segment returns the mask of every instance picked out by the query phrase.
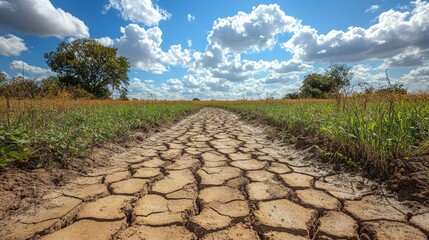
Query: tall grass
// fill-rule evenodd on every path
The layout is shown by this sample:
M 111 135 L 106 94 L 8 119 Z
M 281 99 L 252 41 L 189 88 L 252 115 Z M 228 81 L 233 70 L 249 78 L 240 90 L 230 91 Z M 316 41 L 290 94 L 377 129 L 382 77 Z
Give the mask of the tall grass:
M 248 115 L 266 119 L 276 126 L 281 127 L 296 136 L 316 137 L 326 142 L 319 147 L 323 153 L 332 158 L 346 161 L 352 165 L 362 164 L 374 173 L 385 175 L 388 174 L 388 167 L 391 161 L 397 159 L 405 159 L 429 151 L 429 95 L 414 95 L 404 96 L 386 95 L 384 96 L 369 96 L 351 98 L 339 105 L 333 101 L 327 100 L 292 100 L 282 101 L 227 103 L 220 103 L 220 106 Z
M 170 121 L 186 114 L 201 107 L 200 105 L 194 105 L 187 102 L 153 102 L 131 101 L 125 102 L 109 100 L 100 101 L 88 100 L 68 100 L 64 101 L 39 99 L 40 100 L 11 100 L 9 112 L 6 107 L 5 101 L 0 101 L 0 139 L 0 167 L 8 166 L 13 161 L 24 161 L 30 159 L 40 166 L 49 163 L 67 164 L 67 161 L 73 158 L 87 155 L 94 145 L 101 144 L 118 135 L 129 136 L 132 130 L 158 124 L 165 121 Z

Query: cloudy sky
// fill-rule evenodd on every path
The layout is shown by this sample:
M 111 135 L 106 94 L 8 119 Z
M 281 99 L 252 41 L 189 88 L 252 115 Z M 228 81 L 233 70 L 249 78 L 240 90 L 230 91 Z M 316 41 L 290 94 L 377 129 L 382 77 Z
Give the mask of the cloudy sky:
M 51 75 L 42 54 L 55 50 L 59 42 L 83 38 L 95 39 L 105 45 L 117 48 L 119 54 L 128 58 L 131 64 L 129 93 L 131 97 L 146 99 L 154 95 L 159 99 L 190 99 L 197 97 L 204 99 L 257 99 L 269 96 L 280 97 L 287 93 L 298 90 L 305 75 L 314 72 L 321 72 L 332 63 L 344 63 L 352 66 L 355 74 L 352 84 L 364 82 L 376 87 L 387 84 L 385 74 L 387 68 L 391 82 L 402 84 L 412 91 L 429 90 L 429 1 L 369 0 L 303 0 L 297 1 L 291 0 L 273 1 L 227 0 L 206 1 L 196 0 L 45 0 L 0 0 L 0 70 L 12 77 L 21 73 L 24 66 L 26 76 L 38 79 Z

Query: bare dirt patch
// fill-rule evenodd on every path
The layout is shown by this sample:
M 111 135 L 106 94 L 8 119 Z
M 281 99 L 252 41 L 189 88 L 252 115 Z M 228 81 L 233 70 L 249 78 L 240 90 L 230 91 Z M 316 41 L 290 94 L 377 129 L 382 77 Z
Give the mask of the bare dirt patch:
M 398 198 L 402 201 L 417 201 L 426 205 L 429 206 L 429 152 L 427 154 L 409 159 L 410 160 L 397 160 L 395 165 L 393 167 L 393 174 L 389 181 L 390 187 L 398 193 Z

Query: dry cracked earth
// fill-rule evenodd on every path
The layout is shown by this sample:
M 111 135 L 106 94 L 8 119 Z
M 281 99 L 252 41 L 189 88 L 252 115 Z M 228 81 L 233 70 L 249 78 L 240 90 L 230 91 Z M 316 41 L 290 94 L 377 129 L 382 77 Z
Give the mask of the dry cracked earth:
M 222 110 L 209 108 L 188 117 L 167 130 L 153 135 L 128 151 L 111 156 L 112 166 L 94 171 L 71 182 L 54 192 L 44 197 L 43 204 L 2 222 L 1 239 L 154 239 L 158 240 L 187 239 L 219 240 L 224 239 L 380 239 L 428 239 L 429 223 L 429 209 L 423 207 L 411 209 L 401 203 L 375 183 L 361 177 L 344 173 L 339 173 L 308 160 L 308 152 L 294 149 L 290 146 L 268 140 L 261 128 L 244 124 L 235 114 Z

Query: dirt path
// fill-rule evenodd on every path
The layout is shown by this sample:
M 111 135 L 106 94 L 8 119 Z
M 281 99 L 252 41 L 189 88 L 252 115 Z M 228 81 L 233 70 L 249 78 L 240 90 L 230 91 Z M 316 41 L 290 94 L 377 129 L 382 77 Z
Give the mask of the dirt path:
M 30 238 L 55 239 L 152 239 L 160 240 L 187 239 L 339 239 L 427 239 L 429 228 L 429 208 L 410 209 L 401 204 L 372 182 L 357 176 L 338 174 L 326 167 L 321 168 L 306 160 L 307 152 L 294 150 L 288 146 L 268 141 L 257 127 L 245 125 L 232 113 L 217 109 L 204 109 L 198 113 L 183 120 L 169 130 L 152 136 L 139 146 L 112 157 L 113 166 L 98 170 L 75 180 L 64 187 L 44 197 L 44 203 L 22 215 L 2 220 L 1 239 L 25 239 Z

